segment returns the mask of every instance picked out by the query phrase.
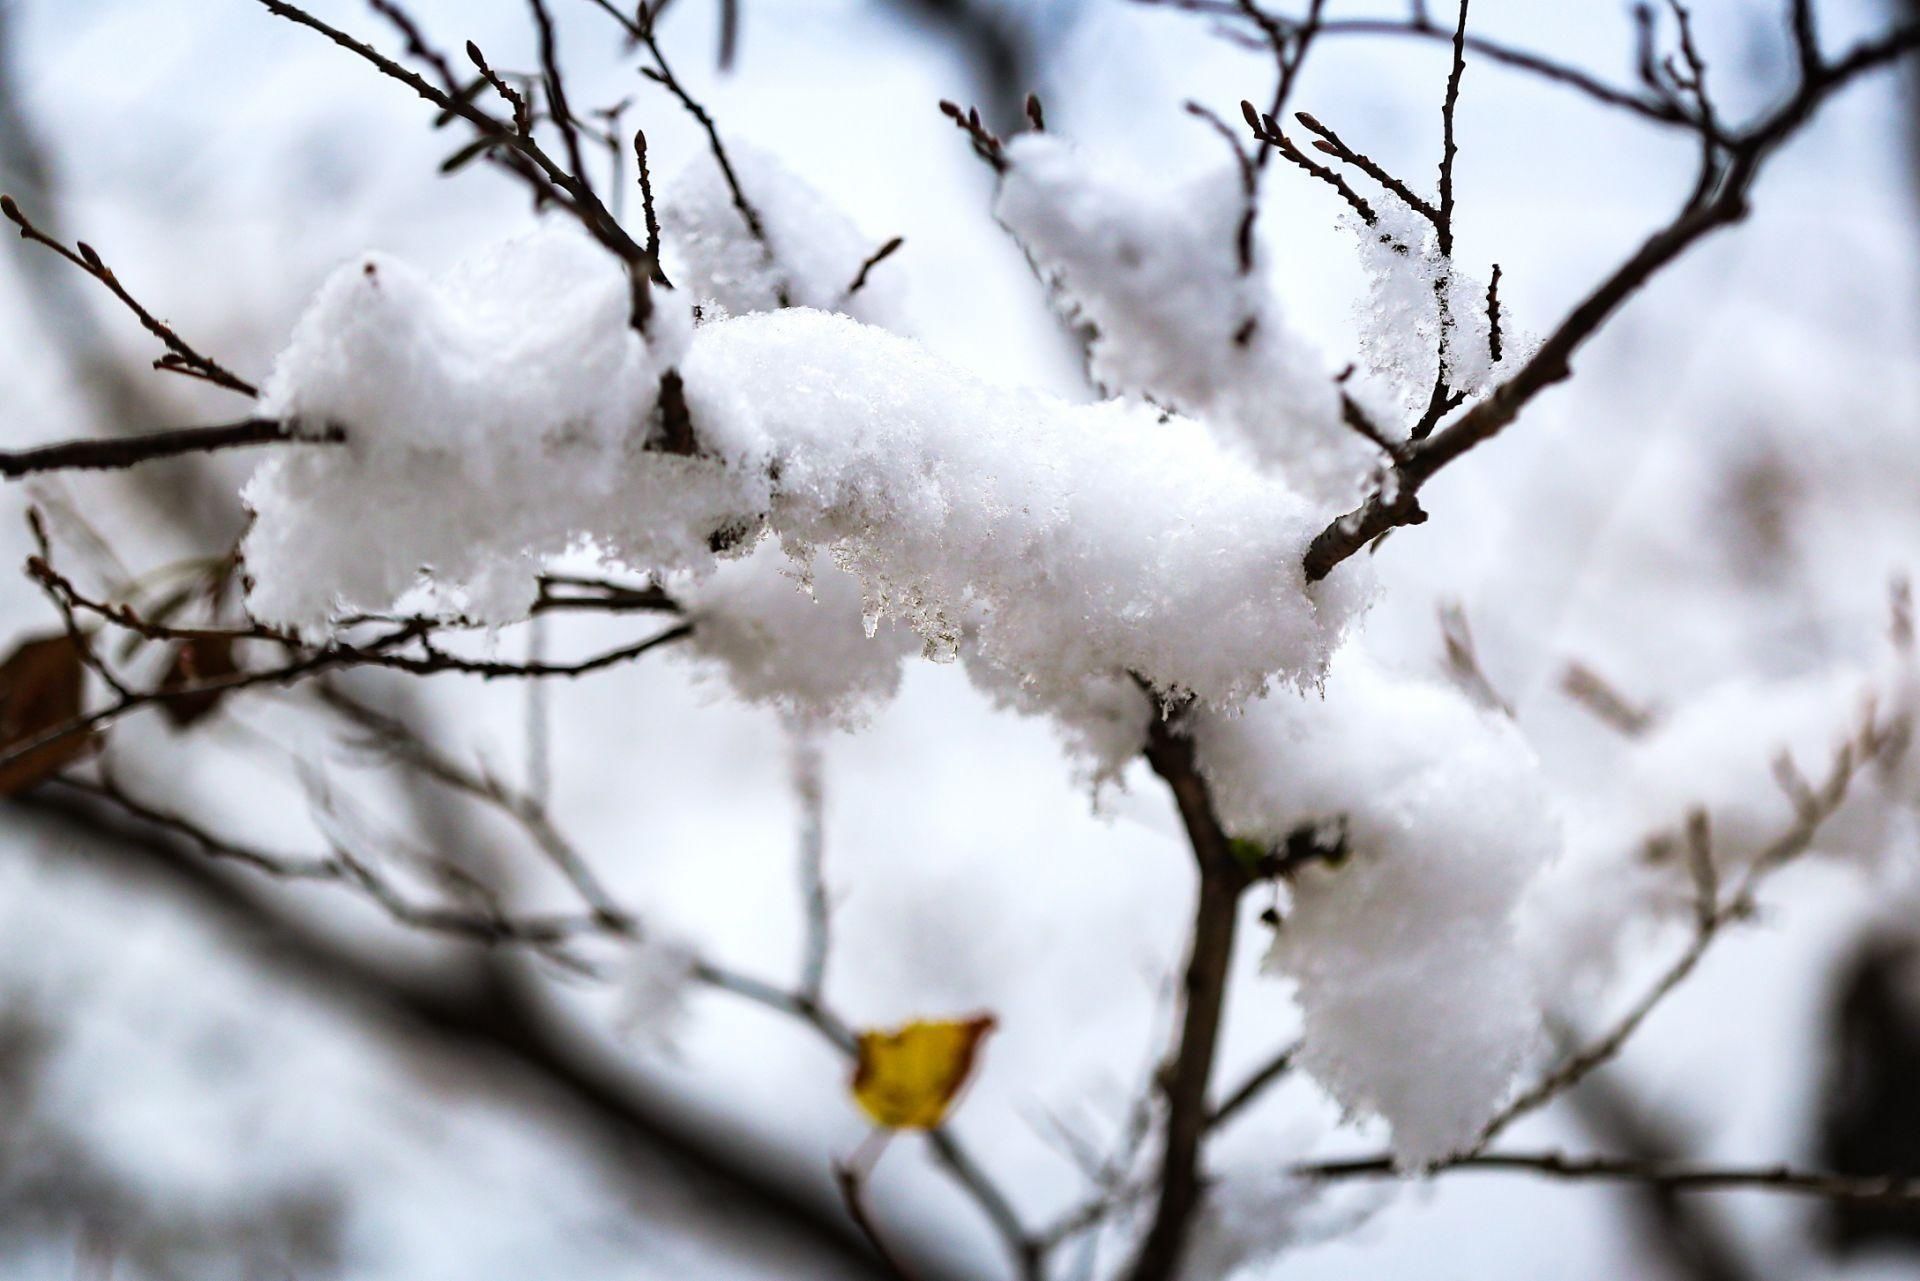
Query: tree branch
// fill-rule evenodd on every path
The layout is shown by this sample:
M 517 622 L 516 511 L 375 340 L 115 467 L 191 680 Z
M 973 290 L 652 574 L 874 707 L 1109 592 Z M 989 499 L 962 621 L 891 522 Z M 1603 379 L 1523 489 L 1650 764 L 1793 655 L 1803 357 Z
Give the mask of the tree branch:
M 1743 1167 L 1670 1163 L 1633 1157 L 1578 1156 L 1552 1152 L 1501 1152 L 1467 1156 L 1443 1164 L 1428 1173 L 1434 1176 L 1460 1172 L 1519 1172 L 1577 1181 L 1619 1181 L 1646 1184 L 1677 1192 L 1692 1192 L 1754 1189 L 1836 1201 L 1855 1201 L 1911 1206 L 1920 1214 L 1920 1175 L 1848 1176 L 1806 1171 L 1787 1166 Z M 1295 1165 L 1290 1172 L 1300 1177 L 1318 1180 L 1404 1177 L 1387 1155 Z
M 1733 141 L 1724 155 L 1708 155 L 1695 199 L 1583 298 L 1518 371 L 1446 427 L 1410 449 L 1394 469 L 1393 483 L 1376 492 L 1365 504 L 1330 523 L 1312 542 L 1303 563 L 1308 581 L 1318 581 L 1382 534 L 1426 519 L 1417 497 L 1421 487 L 1448 464 L 1502 432 L 1539 393 L 1571 376 L 1573 355 L 1642 287 L 1711 232 L 1743 220 L 1749 211 L 1748 196 L 1768 157 L 1809 120 L 1827 99 L 1862 74 L 1892 62 L 1920 46 L 1920 26 L 1908 26 L 1860 45 L 1839 61 L 1819 68 L 1783 106 Z
M 0 477 L 11 479 L 26 475 L 58 471 L 125 469 L 153 460 L 273 443 L 331 444 L 345 441 L 345 432 L 330 426 L 317 435 L 273 418 L 250 418 L 227 424 L 166 430 L 137 436 L 68 441 L 17 451 L 0 451 Z
M 1183 1015 L 1178 1047 L 1162 1078 L 1167 1115 L 1157 1199 L 1151 1225 L 1126 1275 L 1133 1281 L 1164 1281 L 1175 1276 L 1202 1192 L 1199 1164 L 1200 1147 L 1213 1115 L 1208 1098 L 1237 927 L 1238 903 L 1251 878 L 1231 852 L 1230 842 L 1215 813 L 1208 785 L 1197 769 L 1192 741 L 1158 715 L 1151 724 L 1145 758 L 1174 794 L 1199 870 L 1199 884 L 1183 987 Z

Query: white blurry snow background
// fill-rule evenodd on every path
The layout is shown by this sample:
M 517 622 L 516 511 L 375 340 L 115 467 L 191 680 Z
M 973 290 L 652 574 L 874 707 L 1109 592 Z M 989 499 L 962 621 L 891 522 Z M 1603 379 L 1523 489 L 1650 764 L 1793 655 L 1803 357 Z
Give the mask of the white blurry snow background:
M 1431 674 L 1440 662 L 1435 605 L 1454 599 L 1578 823 L 1632 767 L 1629 749 L 1556 690 L 1561 665 L 1577 656 L 1649 703 L 1681 707 L 1721 680 L 1817 674 L 1877 655 L 1889 578 L 1920 552 L 1920 267 L 1901 102 L 1886 82 L 1841 99 L 1761 184 L 1751 222 L 1711 242 L 1644 293 L 1513 431 L 1429 487 L 1430 523 L 1387 540 L 1365 644 L 1381 660 Z M 342 1276 L 794 1276 L 813 1247 L 744 1240 L 658 1161 L 621 1165 L 487 1061 L 400 1053 L 292 968 L 260 960 L 86 856 L 82 842 L 8 816 L 0 999 L 51 1028 L 50 1123 L 100 1155 L 139 1204 L 213 1219 L 267 1185 L 335 1200 Z M 993 708 L 956 667 L 909 663 L 900 696 L 861 731 L 826 738 L 827 860 L 837 913 L 829 993 L 856 1024 L 992 1009 L 1001 1023 L 956 1126 L 1037 1223 L 1083 1190 L 1044 1118 L 1110 1128 L 1144 1080 L 1165 1034 L 1191 879 L 1173 813 L 1156 781 L 1137 768 L 1095 811 L 1050 728 Z M 60 214 L 181 330 L 249 375 L 262 373 L 324 275 L 369 248 L 439 270 L 530 222 L 518 189 L 480 169 L 435 177 L 450 144 L 419 101 L 322 41 L 239 0 L 14 0 L 19 92 L 56 165 Z M 765 148 L 851 214 L 875 245 L 897 233 L 906 327 L 936 353 L 993 382 L 1089 394 L 1023 260 L 990 218 L 991 182 L 933 103 L 980 91 L 940 31 L 864 0 L 747 0 L 739 67 L 714 75 L 711 6 L 681 0 L 666 22 L 669 53 L 729 135 Z M 552 691 L 554 807 L 624 901 L 713 955 L 754 973 L 791 974 L 800 946 L 789 741 L 776 714 L 735 704 L 720 682 L 676 657 L 656 657 Z M 1863 923 L 1906 904 L 1898 865 L 1873 878 L 1815 865 L 1780 879 L 1764 919 L 1730 939 L 1626 1054 L 1620 1077 L 1683 1127 L 1701 1158 L 1808 1160 L 1830 970 Z M 1461 259 L 1503 265 L 1502 297 L 1523 328 L 1542 331 L 1684 193 L 1690 149 L 1565 92 L 1474 63 L 1460 108 Z M 695 995 L 668 1047 L 618 1036 L 618 993 L 550 990 L 599 1061 L 672 1101 L 688 1129 L 716 1127 L 833 1213 L 827 1164 L 863 1136 L 839 1064 L 803 1031 L 722 996 Z M 1211 38 L 1203 20 L 1124 5 L 1051 0 L 1019 15 L 1048 40 L 1042 91 L 1051 129 L 1168 174 L 1217 165 L 1222 144 L 1180 108 L 1195 96 L 1229 118 L 1270 89 L 1266 61 Z M 1248 1276 L 1607 1277 L 1658 1270 L 1622 1193 L 1474 1174 L 1405 1192 L 1351 1237 L 1249 1265 Z M 302 796 L 265 778 L 287 752 L 357 778 L 332 746 L 242 699 L 193 741 L 133 720 L 116 732 L 114 762 L 145 788 L 269 843 L 311 844 Z M 1295 99 L 1410 179 L 1432 174 L 1444 62 L 1437 47 L 1325 41 Z M 1330 193 L 1275 165 L 1260 224 L 1288 317 L 1337 368 L 1349 358 L 1362 279 Z M 23 246 L 0 269 L 7 445 L 104 432 L 28 288 Z M 558 1 L 575 99 L 596 104 L 633 94 L 661 176 L 699 159 L 701 142 L 672 103 L 637 78 L 600 14 Z M 978 1214 L 906 1142 L 881 1165 L 873 1195 L 889 1231 L 965 1269 L 998 1263 Z M 1622 6 L 1481 1 L 1475 27 L 1629 78 L 1633 31 Z M 1226 1138 L 1221 1168 L 1257 1174 L 1304 1152 L 1372 1148 L 1379 1129 L 1334 1133 L 1335 1108 L 1294 1080 Z M 135 513 L 125 480 L 77 479 L 65 488 L 127 558 L 152 566 L 230 536 L 183 489 L 163 520 Z M 1695 14 L 1726 103 L 1746 110 L 1787 70 L 1768 4 L 1724 1 Z M 443 741 L 519 769 L 525 693 L 441 676 L 416 692 Z M 1230 1082 L 1297 1030 L 1286 990 L 1256 975 L 1259 929 L 1244 938 L 1220 1078 Z M 451 48 L 472 37 L 499 63 L 532 65 L 523 6 L 421 1 L 412 11 Z M 1806 1208 L 1731 1197 L 1713 1207 L 1753 1257 L 1811 1276 Z M 434 971 L 446 958 L 314 888 L 275 896 L 366 955 Z M 68 1276 L 77 1225 L 57 1220 L 0 1248 L 8 1274 Z M 231 416 L 231 404 L 152 375 L 167 426 Z M 1723 733 L 1751 751 L 1755 794 L 1769 789 L 1764 692 Z M 15 632 L 52 621 L 25 581 L 3 581 L 0 598 Z M 583 653 L 633 633 L 598 620 L 556 629 L 550 644 Z M 129 366 L 150 354 L 131 322 L 101 305 L 100 322 Z M 1586 1146 L 1578 1126 L 1550 1118 L 1522 1127 L 1518 1141 Z M 27 553 L 18 486 L 2 494 L 6 559 Z M 1828 5 L 1830 41 L 1877 19 L 1870 5 Z M 386 33 L 361 4 L 313 6 L 357 31 Z M 1681 940 L 1655 933 L 1629 967 L 1646 968 Z M 507 629 L 498 651 L 524 653 L 525 629 Z M 215 464 L 236 490 L 250 463 Z M 197 1275 L 242 1275 L 230 1256 Z

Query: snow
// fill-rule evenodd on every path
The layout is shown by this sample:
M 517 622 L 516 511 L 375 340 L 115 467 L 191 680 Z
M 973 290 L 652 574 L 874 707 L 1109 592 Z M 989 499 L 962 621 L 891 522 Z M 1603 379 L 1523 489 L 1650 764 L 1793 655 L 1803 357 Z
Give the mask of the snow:
M 1901 184 L 1881 179 L 1897 131 L 1872 128 L 1881 108 L 1840 120 L 1783 160 L 1753 223 L 1630 309 L 1562 392 L 1491 452 L 1449 473 L 1457 496 L 1375 558 L 1389 592 L 1368 622 L 1368 645 L 1414 660 L 1432 652 L 1431 595 L 1464 596 L 1498 684 L 1569 788 L 1607 804 L 1617 744 L 1550 690 L 1560 660 L 1583 657 L 1682 717 L 1704 682 L 1856 658 L 1886 575 L 1915 545 L 1912 217 Z M 1030 1150 L 1034 1096 L 1073 1102 L 1098 1066 L 1130 1067 L 1162 1046 L 1165 1020 L 1147 1020 L 1152 979 L 1178 966 L 1183 852 L 1145 825 L 1087 823 L 1081 799 L 1056 786 L 1045 736 L 987 713 L 947 670 L 916 670 L 874 734 L 836 747 L 859 754 L 833 847 L 844 884 L 906 919 L 846 944 L 853 993 L 893 1012 L 988 981 L 996 1009 L 1021 1011 L 963 1122 L 1024 1211 L 1080 1189 Z M 66 67 L 21 85 L 59 153 L 101 155 L 127 143 L 126 117 L 159 83 L 225 165 L 183 166 L 164 139 L 92 174 L 72 219 L 183 332 L 253 376 L 318 263 L 378 238 L 424 265 L 520 216 L 520 189 L 477 170 L 450 184 L 428 178 L 442 145 L 407 95 L 350 86 L 333 47 L 208 18 L 201 5 L 116 3 L 73 23 L 26 5 L 26 65 Z M 924 329 L 965 364 L 1040 380 L 1053 354 L 1016 254 L 993 255 L 979 206 L 986 177 L 963 146 L 932 142 L 924 103 L 961 82 L 947 43 L 877 10 L 786 6 L 749 25 L 742 71 L 712 83 L 723 128 L 760 130 L 791 163 L 856 201 L 871 232 L 909 234 L 909 251 L 878 269 L 916 274 Z M 764 714 L 697 704 L 671 663 L 648 664 L 555 693 L 567 819 L 590 827 L 625 898 L 686 909 L 729 958 L 779 974 L 792 956 L 772 891 L 786 885 L 791 806 Z M 1757 1162 L 1793 1155 L 1806 1137 L 1826 973 L 1813 959 L 1854 933 L 1834 889 L 1859 883 L 1847 865 L 1825 858 L 1770 899 L 1764 929 L 1738 931 L 1629 1049 L 1621 1080 L 1680 1121 L 1692 1157 Z M 1466 274 L 1502 259 L 1516 310 L 1555 312 L 1607 258 L 1671 212 L 1671 138 L 1642 138 L 1614 113 L 1474 67 L 1462 111 Z M 431 1150 L 371 1192 L 408 1256 L 368 1275 L 463 1274 L 501 1250 L 496 1231 L 529 1234 L 522 1254 L 552 1271 L 715 1274 L 702 1260 L 642 1261 L 677 1225 L 735 1244 L 750 1235 L 690 1217 L 664 1177 L 636 1197 L 612 1179 L 555 1177 L 592 1160 L 536 1131 L 498 1163 L 516 1179 L 484 1199 L 456 1183 L 422 1201 L 422 1185 L 475 1170 L 467 1150 Z M 1542 1181 L 1459 1177 L 1414 1198 L 1363 1240 L 1285 1258 L 1288 1278 L 1419 1274 L 1444 1257 L 1456 1272 L 1486 1276 L 1642 1274 L 1657 1267 L 1614 1197 Z M 1087 10 L 1088 37 L 1044 48 L 1060 122 L 1156 161 L 1195 141 L 1172 103 L 1261 89 L 1265 53 L 1216 48 L 1205 23 L 1119 6 Z M 812 1117 L 841 1113 L 837 1068 L 778 1052 L 805 1035 L 702 1003 L 688 1110 L 782 1138 L 786 1160 L 820 1171 L 838 1148 Z M 168 965 L 119 964 L 109 937 L 48 942 L 46 918 L 56 905 L 124 925 L 132 905 L 48 883 L 18 894 L 20 956 L 92 973 L 165 976 L 138 1008 L 209 1002 L 276 1061 L 311 1064 L 317 1055 L 261 1030 L 288 1003 L 284 991 L 228 992 L 201 951 L 163 948 Z M 1413 181 L 1430 172 L 1442 47 L 1370 74 L 1309 74 L 1300 92 Z M 106 430 L 83 414 L 56 339 L 22 295 L 11 374 L 20 444 Z M 189 1102 L 208 1095 L 190 1052 L 150 1037 L 128 1054 L 79 1043 L 71 1061 L 101 1073 L 61 1111 L 143 1102 L 173 1061 Z M 1331 196 L 1275 164 L 1261 228 L 1293 258 L 1343 271 L 1349 246 L 1316 236 Z M 889 1160 L 884 1216 L 894 1232 L 973 1242 L 974 1222 L 934 1174 Z M 1551 51 L 1627 50 L 1631 35 L 1613 6 L 1508 6 L 1515 40 Z M 1756 1196 L 1720 1203 L 1752 1258 L 1793 1257 L 1805 1275 L 1828 1275 L 1801 1210 Z M 226 545 L 168 536 L 182 503 L 137 518 L 76 480 L 82 508 L 142 563 Z M 518 689 L 423 687 L 449 737 L 516 734 Z M 165 754 L 215 823 L 276 817 L 254 789 L 199 785 L 228 773 L 182 743 Z M 526 16 L 437 3 L 426 16 L 505 54 Z M 1294 323 L 1337 318 L 1349 298 L 1344 277 L 1284 293 Z M 1727 726 L 1755 806 L 1776 803 L 1763 743 L 1742 744 L 1743 714 Z M 85 992 L 62 993 L 53 1012 L 84 1031 L 128 1026 Z M 630 64 L 610 58 L 581 101 L 608 102 L 634 88 Z M 182 398 L 139 422 L 213 421 L 231 406 Z M 1769 506 L 1739 488 L 1755 460 L 1776 462 L 1785 481 Z M 1511 163 L 1546 135 L 1584 159 L 1572 168 Z M 119 51 L 152 71 L 135 85 L 87 78 Z M 698 13 L 674 32 L 696 72 L 712 48 Z M 306 1079 L 259 1084 L 262 1099 L 341 1096 Z M 1573 1146 L 1587 1137 L 1547 1116 L 1526 1141 Z M 1730 58 L 1727 90 L 1757 99 L 1762 72 Z M 1607 877 L 1638 872 L 1637 844 L 1610 844 Z M 566 619 L 558 644 L 601 638 L 606 620 Z M 133 1149 L 158 1158 L 177 1149 L 178 1119 Z M 20 583 L 15 622 L 44 626 L 45 605 Z M 527 1204 L 528 1189 L 579 1218 L 492 1211 Z M 309 1039 L 332 1045 L 358 1013 L 331 1013 Z M 1264 1166 L 1208 1163 L 1223 1192 Z M 968 667 L 1019 695 L 1019 677 L 967 655 Z M 1025 1035 L 1032 1047 L 1004 1091 L 1005 1053 Z M 671 106 L 644 121 L 669 158 Z M 1814 773 L 1831 738 L 1816 725 L 1802 764 Z M 71 1241 L 48 1249 L 45 1275 L 67 1275 Z M 429 508 L 435 492 L 395 487 L 396 506 Z M 114 351 L 150 357 L 124 317 Z M 1265 1113 L 1242 1123 L 1248 1142 L 1274 1143 Z M 1234 997 L 1278 1002 L 1276 985 L 1243 983 Z M 648 1215 L 636 1235 L 601 1235 L 633 1212 Z M 690 303 L 701 300 L 689 268 L 668 259 Z M 1141 789 L 1133 811 L 1164 810 L 1159 790 Z M 1106 677 L 1120 714 L 1144 704 Z M 807 603 L 783 578 L 773 610 Z M 370 1123 L 344 1132 L 377 1141 L 397 1127 Z M 1330 370 L 1360 352 L 1329 338 Z M 980 1272 L 1000 1262 L 988 1240 L 971 1260 Z M 364 1179 L 370 1147 L 341 1168 Z M 1275 1115 L 1307 1101 L 1282 1089 Z
M 1136 673 L 1157 687 L 1226 706 L 1258 692 L 1272 680 L 1311 684 L 1367 597 L 1364 582 L 1306 585 L 1299 560 L 1319 524 L 1310 503 L 1281 481 L 1248 472 L 1197 424 L 1126 400 L 1083 406 L 988 384 L 901 338 L 822 313 L 792 311 L 727 321 L 700 329 L 686 370 L 690 405 L 707 445 L 740 469 L 778 470 L 765 519 L 788 545 L 825 547 L 862 581 L 870 617 L 899 616 L 919 634 L 933 657 L 954 656 L 964 635 L 985 661 L 1013 673 L 1040 697 L 1073 697 L 1086 677 Z
M 798 565 L 770 538 L 746 558 L 727 562 L 712 574 L 679 591 L 695 629 L 687 648 L 737 696 L 746 702 L 773 707 L 798 722 L 855 729 L 899 691 L 902 661 L 919 648 L 911 631 L 890 622 L 879 625 L 871 638 L 863 627 L 863 601 L 857 581 L 836 568 L 824 553 Z
M 705 150 L 663 189 L 658 210 L 666 264 L 674 284 L 702 306 L 703 314 L 723 316 L 775 310 L 786 304 L 840 312 L 889 328 L 900 328 L 902 282 L 898 260 L 875 267 L 858 292 L 848 292 L 864 263 L 887 239 L 866 235 L 828 200 L 769 153 L 736 140 L 728 146 L 729 162 L 767 237 L 764 242 L 752 234 L 715 159 Z
M 1317 497 L 1341 507 L 1352 505 L 1373 456 L 1369 446 L 1342 424 L 1334 376 L 1289 328 L 1268 283 L 1257 242 L 1250 271 L 1241 272 L 1236 242 L 1245 205 L 1240 170 L 1230 162 L 1176 187 L 1090 156 L 1050 134 L 1028 134 L 1012 140 L 994 213 L 1029 253 L 1068 318 L 1087 327 L 1090 374 L 1108 392 L 1140 396 L 1200 419 L 1260 465 L 1280 470 Z
M 628 328 L 629 296 L 624 273 L 578 232 L 550 219 L 532 234 L 508 242 L 434 279 L 394 258 L 374 253 L 335 271 L 305 313 L 267 383 L 258 411 L 318 433 L 331 425 L 349 429 L 345 447 L 276 450 L 242 492 L 257 518 L 244 546 L 254 616 L 316 635 L 337 614 L 416 606 L 424 612 L 495 621 L 524 616 L 535 597 L 538 563 L 577 544 L 583 509 L 611 501 L 617 481 L 625 503 L 677 502 L 685 517 L 657 523 L 644 550 L 656 564 L 684 563 L 704 552 L 704 538 L 685 532 L 696 516 L 725 519 L 719 502 L 672 482 L 698 469 L 681 459 L 633 475 L 621 463 L 651 405 L 659 377 L 685 347 L 690 317 L 669 295 L 659 295 L 648 341 Z
M 407 609 L 496 625 L 525 617 L 545 558 L 590 546 L 614 563 L 652 573 L 713 569 L 712 536 L 728 531 L 743 551 L 770 532 L 804 565 L 819 551 L 859 580 L 869 631 L 884 617 L 902 620 L 935 658 L 954 658 L 963 640 L 1040 702 L 1077 703 L 1085 681 L 1137 675 L 1159 689 L 1229 706 L 1278 683 L 1310 686 L 1368 598 L 1365 573 L 1309 587 L 1300 560 L 1319 523 L 1314 504 L 1279 477 L 1251 472 L 1197 423 L 1131 400 L 1082 405 L 987 383 L 902 338 L 840 316 L 804 309 L 737 317 L 686 330 L 664 303 L 656 339 L 628 330 L 620 269 L 565 226 L 553 223 L 435 282 L 385 258 L 347 266 L 328 281 L 275 368 L 261 411 L 348 432 L 346 447 L 289 450 L 264 465 L 244 491 L 256 519 L 244 546 L 255 618 L 319 636 L 341 615 Z M 642 448 L 659 371 L 680 370 L 701 453 L 692 459 Z
M 1362 355 L 1366 371 L 1396 394 L 1403 409 L 1415 415 L 1425 409 L 1433 385 L 1437 359 L 1443 355 L 1447 386 L 1471 399 L 1491 389 L 1497 378 L 1517 368 L 1528 356 L 1533 340 L 1519 329 L 1504 301 L 1500 303 L 1501 359 L 1493 360 L 1487 278 L 1478 278 L 1439 252 L 1436 231 L 1428 220 L 1398 200 L 1388 196 L 1376 202 L 1377 223 L 1370 226 L 1350 212 L 1341 221 L 1356 241 L 1367 287 L 1357 307 Z
M 1336 865 L 1310 864 L 1291 879 L 1291 901 L 1276 934 L 1267 965 L 1294 981 L 1303 1018 L 1301 1066 L 1353 1114 L 1378 1114 L 1391 1124 L 1393 1154 L 1408 1169 L 1427 1166 L 1471 1147 L 1540 1039 L 1540 1013 L 1515 928 L 1515 906 L 1560 845 L 1556 809 L 1531 750 L 1510 723 L 1478 708 L 1450 687 L 1390 674 L 1356 650 L 1341 653 L 1321 697 L 1278 694 L 1250 705 L 1238 716 L 1208 715 L 1194 726 L 1199 758 L 1226 829 L 1237 838 L 1277 844 L 1302 825 L 1343 819 L 1350 853 Z

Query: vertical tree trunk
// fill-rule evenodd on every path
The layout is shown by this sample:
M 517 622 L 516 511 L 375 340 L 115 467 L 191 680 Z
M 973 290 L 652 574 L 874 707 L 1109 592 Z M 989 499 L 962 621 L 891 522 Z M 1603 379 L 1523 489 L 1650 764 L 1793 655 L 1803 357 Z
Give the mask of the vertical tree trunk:
M 1130 1281 L 1167 1281 L 1175 1275 L 1201 1195 L 1200 1153 L 1210 1114 L 1208 1097 L 1235 941 L 1239 901 L 1251 878 L 1235 858 L 1214 810 L 1206 782 L 1196 769 L 1192 742 L 1162 719 L 1154 721 L 1146 756 L 1153 769 L 1166 781 L 1176 800 L 1199 870 L 1198 896 L 1183 986 L 1183 1012 L 1179 1044 L 1161 1082 L 1168 1110 L 1156 1208 L 1151 1226 L 1129 1273 Z

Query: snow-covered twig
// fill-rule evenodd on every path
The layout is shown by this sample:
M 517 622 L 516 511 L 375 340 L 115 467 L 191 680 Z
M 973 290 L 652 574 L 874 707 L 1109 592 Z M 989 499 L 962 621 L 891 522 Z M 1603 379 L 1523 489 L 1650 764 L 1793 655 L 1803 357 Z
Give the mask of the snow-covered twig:
M 1705 149 L 1695 192 L 1680 213 L 1600 282 L 1545 339 L 1526 362 L 1457 419 L 1418 444 L 1394 468 L 1393 484 L 1376 492 L 1366 503 L 1329 524 L 1316 538 L 1304 561 L 1308 578 L 1316 582 L 1387 531 L 1426 519 L 1417 497 L 1422 486 L 1447 465 L 1504 431 L 1540 393 L 1572 376 L 1572 358 L 1637 291 L 1711 233 L 1744 220 L 1749 210 L 1748 195 L 1768 159 L 1803 127 L 1828 100 L 1866 74 L 1890 65 L 1920 47 L 1920 25 L 1907 25 L 1861 42 L 1839 59 L 1803 66 L 1801 81 L 1788 100 L 1719 147 Z

